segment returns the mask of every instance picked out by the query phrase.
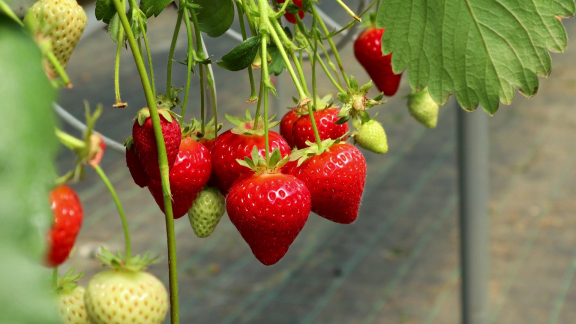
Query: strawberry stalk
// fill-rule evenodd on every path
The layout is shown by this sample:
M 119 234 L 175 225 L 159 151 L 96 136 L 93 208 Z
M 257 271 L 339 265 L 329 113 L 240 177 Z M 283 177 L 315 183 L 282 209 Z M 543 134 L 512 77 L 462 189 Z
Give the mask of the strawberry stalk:
M 258 120 L 260 112 L 261 105 L 263 92 L 264 92 L 264 82 L 261 81 L 265 79 L 261 76 L 261 79 L 259 91 L 258 100 L 255 118 L 254 121 L 255 128 L 257 124 L 258 126 Z
M 239 20 L 242 37 L 242 38 L 244 42 L 247 38 L 247 37 L 244 20 L 244 13 L 242 8 L 238 2 L 236 2 L 236 4 Z M 256 95 L 255 83 L 254 80 L 252 68 L 248 68 L 249 79 L 251 88 L 251 94 L 249 98 L 246 102 L 249 103 L 255 102 L 258 98 Z
M 100 177 L 109 191 L 115 203 L 120 216 L 123 228 L 125 241 L 125 261 L 126 263 L 130 262 L 131 256 L 131 244 L 129 232 L 128 225 L 124 211 L 121 203 L 113 186 L 104 172 L 100 166 L 98 165 L 94 166 L 94 168 L 97 173 Z
M 158 114 L 155 95 L 152 90 L 150 84 L 142 56 L 139 53 L 136 41 L 131 29 L 130 24 L 122 6 L 121 0 L 113 0 L 115 7 L 127 36 L 128 41 L 140 76 L 145 95 L 151 115 L 159 157 L 159 164 L 161 176 L 161 182 L 163 190 L 163 199 L 165 211 L 167 236 L 168 243 L 170 294 L 170 298 L 171 324 L 179 323 L 178 287 L 177 276 L 177 268 L 175 238 L 174 223 L 170 190 L 169 177 L 169 171 L 165 144 Z
M 46 51 L 44 54 L 52 65 L 57 73 L 62 79 L 67 88 L 71 89 L 73 87 L 71 82 L 64 69 L 52 51 Z
M 336 0 L 337 3 L 341 5 L 346 12 L 352 17 L 359 22 L 362 22 L 362 19 L 357 16 L 356 15 L 342 0 Z
M 211 94 L 213 107 L 214 121 L 214 127 L 215 131 L 214 132 L 214 136 L 217 137 L 218 133 L 218 124 L 217 109 L 216 98 L 215 87 L 213 79 L 211 70 L 207 67 L 207 82 L 210 87 Z
M 311 6 L 312 10 L 313 16 L 318 22 L 330 45 L 342 74 L 347 85 L 347 86 L 351 86 L 347 75 L 344 69 L 340 56 L 334 43 L 326 26 L 319 15 L 314 5 Z
M 261 82 L 264 89 L 263 94 L 263 103 L 264 115 L 263 117 L 264 121 L 265 143 L 265 156 L 267 162 L 269 159 L 269 141 L 268 118 L 268 93 L 269 89 L 266 83 L 267 80 L 269 83 L 268 65 L 267 59 L 262 59 L 262 73 Z M 268 35 L 263 33 L 262 42 L 261 53 L 263 58 L 267 58 L 267 49 Z M 254 124 L 254 128 L 256 128 L 258 124 Z M 264 0 L 259 2 L 264 3 Z
M 116 102 L 113 106 L 115 108 L 124 108 L 128 105 L 122 102 L 120 92 L 119 78 L 120 60 L 122 44 L 124 43 L 124 31 L 122 26 L 120 26 L 120 30 L 118 40 L 116 55 L 115 63 L 114 78 L 114 83 Z
M 183 16 L 185 9 L 183 2 L 180 2 L 180 6 L 173 35 L 169 52 L 168 60 L 167 65 L 167 73 L 166 94 L 168 94 L 170 90 L 171 86 L 172 67 L 175 48 Z
M 185 113 L 186 111 L 189 92 L 190 87 L 191 73 L 193 62 L 193 57 L 195 56 L 195 52 L 193 46 L 193 39 L 189 16 L 185 6 L 181 4 L 179 10 L 184 12 L 184 19 L 187 32 L 188 40 L 187 59 L 186 63 L 187 67 L 187 79 L 186 83 L 184 99 L 182 107 L 182 117 L 180 121 L 180 125 L 182 128 L 185 118 Z
M 314 54 L 311 58 L 312 72 L 312 77 L 313 99 L 313 107 L 309 107 L 310 117 L 311 123 L 315 136 L 316 142 L 318 146 L 318 150 L 322 152 L 322 142 L 318 131 L 317 126 L 315 121 L 314 112 L 317 108 L 317 101 L 318 95 L 317 97 L 316 74 L 316 63 L 317 45 L 318 41 L 316 35 L 314 35 L 314 46 L 313 48 Z M 315 28 L 316 20 L 317 19 L 313 19 L 312 28 Z
M 189 13 L 191 19 L 194 26 L 194 30 L 196 37 L 196 51 L 197 55 L 200 59 L 204 59 L 204 53 L 200 30 L 197 18 L 194 9 L 188 8 Z M 205 93 L 204 68 L 205 68 L 204 64 L 200 64 L 200 88 L 201 96 L 200 94 L 201 100 L 201 132 L 205 135 Z
M 141 28 L 142 34 L 142 38 L 143 38 L 146 50 L 149 68 L 150 72 L 150 76 L 152 91 L 156 95 L 155 80 L 153 68 L 152 58 L 148 41 L 145 28 Z
M 257 34 L 255 24 L 252 15 L 251 16 L 248 0 L 238 0 L 242 5 L 243 11 L 245 14 L 248 21 L 248 24 L 250 28 L 251 32 L 251 33 L 253 36 Z
M 20 26 L 24 27 L 24 25 L 23 23 L 12 10 L 8 4 L 2 0 L 0 0 L 0 12 L 2 12 L 14 21 L 18 23 Z

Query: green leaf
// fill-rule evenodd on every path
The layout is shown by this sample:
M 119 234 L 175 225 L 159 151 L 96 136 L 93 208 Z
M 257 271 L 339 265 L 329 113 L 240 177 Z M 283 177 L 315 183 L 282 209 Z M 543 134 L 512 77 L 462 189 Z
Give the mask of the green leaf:
M 109 24 L 114 15 L 117 11 L 112 0 L 97 0 L 96 4 L 95 13 L 97 20 L 102 20 L 104 23 Z
M 53 171 L 57 145 L 57 141 L 54 132 L 54 120 L 51 102 L 55 99 L 56 94 L 42 67 L 42 55 L 36 44 L 20 26 L 6 16 L 0 14 L 0 70 L 2 74 L 0 81 L 0 96 L 2 100 L 2 119 L 3 125 L 0 129 L 0 136 L 6 140 L 0 141 L 0 220 L 0 261 L 0 323 L 39 324 L 43 323 L 54 324 L 59 323 L 50 288 L 51 270 L 41 265 L 44 261 L 48 229 L 52 225 L 53 219 L 48 200 L 48 193 L 54 183 Z M 10 109 L 6 107 L 18 107 L 18 109 Z
M 511 104 L 515 89 L 530 97 L 538 91 L 538 76 L 547 77 L 551 71 L 551 60 L 549 52 L 562 52 L 566 48 L 567 36 L 563 25 L 554 16 L 571 17 L 575 11 L 575 0 L 467 0 L 435 0 L 424 2 L 397 0 L 382 0 L 377 17 L 377 27 L 387 27 L 382 38 L 382 48 L 384 56 L 393 52 L 392 65 L 395 73 L 399 73 L 408 68 L 408 78 L 412 88 L 418 92 L 428 85 L 432 99 L 443 106 L 454 91 L 459 104 L 467 110 L 475 110 L 479 103 L 490 115 L 497 111 L 499 103 Z
M 199 25 L 201 31 L 206 33 L 209 37 L 219 37 L 230 28 L 234 19 L 234 7 L 233 0 L 193 0 L 193 3 L 201 6 L 201 8 L 195 10 Z
M 217 62 L 218 66 L 226 69 L 232 71 L 239 71 L 249 67 L 254 60 L 258 52 L 258 48 L 261 41 L 260 37 L 255 36 L 247 39 L 237 46 L 231 51 L 227 54 L 222 57 L 222 61 Z
M 108 31 L 112 40 L 116 43 L 117 43 L 120 37 L 120 33 L 124 33 L 124 32 L 118 13 L 116 12 L 111 20 L 109 25 L 108 27 Z
M 145 13 L 147 18 L 151 17 L 152 15 L 157 16 L 174 0 L 142 0 L 140 4 L 141 4 L 141 8 L 144 13 Z
M 276 46 L 269 46 L 268 49 L 268 53 L 272 59 L 272 63 L 268 64 L 268 69 L 270 74 L 274 73 L 275 77 L 281 74 L 285 68 L 285 63 L 280 53 L 280 52 Z

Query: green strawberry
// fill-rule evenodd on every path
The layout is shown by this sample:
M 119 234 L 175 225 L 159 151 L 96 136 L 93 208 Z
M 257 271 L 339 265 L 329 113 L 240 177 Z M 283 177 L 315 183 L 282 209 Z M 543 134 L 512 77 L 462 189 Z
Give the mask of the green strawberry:
M 70 269 L 62 278 L 58 278 L 57 288 L 56 289 L 57 301 L 56 301 L 61 320 L 63 324 L 90 324 L 84 305 L 84 299 L 85 289 L 82 287 L 77 285 L 76 281 L 80 279 L 83 275 L 83 273 L 79 274 L 73 274 L 74 269 Z
M 64 70 L 72 53 L 79 40 L 87 23 L 87 17 L 82 7 L 78 4 L 76 0 L 40 0 L 33 5 L 29 10 L 25 19 L 26 22 L 38 36 L 46 38 L 51 41 L 52 51 Z
M 431 97 L 427 87 L 421 91 L 417 93 L 413 91 L 408 95 L 408 109 L 412 116 L 418 121 L 424 125 L 429 128 L 435 128 L 437 124 L 439 106 Z
M 213 187 L 205 187 L 198 195 L 192 206 L 188 212 L 188 216 L 193 230 L 196 235 L 201 238 L 208 237 L 215 229 L 225 211 L 225 199 L 218 189 Z
M 352 135 L 351 135 L 359 146 L 375 153 L 382 154 L 386 153 L 388 150 L 387 138 L 384 129 L 380 123 L 373 119 L 366 122 L 362 123 Z

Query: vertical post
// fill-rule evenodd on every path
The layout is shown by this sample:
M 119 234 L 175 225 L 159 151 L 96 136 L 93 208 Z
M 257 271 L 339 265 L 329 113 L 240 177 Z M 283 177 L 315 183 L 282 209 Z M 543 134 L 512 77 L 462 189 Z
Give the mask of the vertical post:
M 458 168 L 459 173 L 460 217 L 460 234 L 461 282 L 462 324 L 485 324 L 488 316 L 489 243 L 489 220 L 487 211 L 488 201 L 488 182 L 489 177 L 488 162 L 489 158 L 488 143 L 488 116 L 481 108 L 472 113 L 467 112 L 457 105 Z

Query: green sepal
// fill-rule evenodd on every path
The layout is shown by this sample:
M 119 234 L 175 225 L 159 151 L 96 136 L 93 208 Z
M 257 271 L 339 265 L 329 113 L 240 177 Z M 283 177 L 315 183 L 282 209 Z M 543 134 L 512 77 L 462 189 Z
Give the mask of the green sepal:
M 277 148 L 271 153 L 268 162 L 265 157 L 261 157 L 258 152 L 258 148 L 254 145 L 251 153 L 251 157 L 245 157 L 244 160 L 240 159 L 236 160 L 239 164 L 252 170 L 257 174 L 272 173 L 279 173 L 281 169 L 290 159 L 290 155 L 288 155 L 283 158 L 279 149 Z
M 225 118 L 231 123 L 238 126 L 231 129 L 231 132 L 235 134 L 256 135 L 261 136 L 265 134 L 264 129 L 264 118 L 260 116 L 257 127 L 254 127 L 254 120 L 251 116 L 248 108 L 245 113 L 245 118 L 225 114 Z M 274 127 L 280 123 L 280 121 L 273 121 L 277 114 L 274 114 L 268 121 L 268 127 L 270 128 Z
M 190 124 L 184 124 L 182 130 L 182 137 L 190 136 L 193 140 L 197 141 L 202 138 L 205 138 L 210 140 L 215 138 L 215 130 L 214 126 L 215 118 L 213 117 L 205 126 L 205 131 L 206 132 L 202 133 L 201 121 L 199 121 L 192 117 Z M 220 131 L 224 125 L 224 123 L 218 123 L 217 130 Z
M 289 161 L 298 161 L 297 164 L 298 167 L 307 160 L 314 156 L 319 155 L 325 152 L 329 152 L 331 147 L 340 143 L 343 142 L 343 138 L 347 136 L 347 133 L 342 136 L 335 139 L 327 139 L 321 142 L 322 144 L 322 149 L 320 150 L 315 142 L 306 141 L 307 147 L 303 149 L 298 150 L 294 150 L 290 155 Z
M 131 150 L 131 148 L 134 142 L 133 139 L 132 135 L 131 135 L 124 141 L 123 145 L 129 150 Z
M 358 89 L 359 86 L 356 80 L 353 76 L 350 76 L 349 83 L 351 84 L 349 85 L 350 89 L 354 90 L 355 92 L 359 90 Z
M 182 103 L 177 95 L 185 88 L 182 86 L 178 88 L 171 86 L 167 94 L 162 93 L 158 93 L 156 97 L 156 103 L 158 109 L 163 108 L 171 110 L 177 106 L 182 106 Z
M 134 256 L 127 260 L 119 250 L 115 255 L 103 247 L 102 248 L 101 254 L 97 254 L 97 258 L 103 263 L 117 270 L 124 270 L 136 272 L 144 271 L 149 265 L 159 262 L 159 255 L 151 258 L 149 252 L 142 257 L 139 255 Z
M 137 116 L 132 120 L 138 120 L 138 124 L 141 126 L 145 123 L 146 119 L 150 117 L 150 110 L 147 108 L 142 108 L 137 114 Z M 164 109 L 162 108 L 157 110 L 159 115 L 164 117 L 168 122 L 172 123 L 175 119 L 175 118 L 179 116 L 170 110 Z
M 85 274 L 85 272 L 78 273 L 74 273 L 76 269 L 72 268 L 66 272 L 63 277 L 58 277 L 57 282 L 57 286 L 56 284 L 55 291 L 56 293 L 68 291 L 71 291 L 78 286 L 77 281 L 81 279 Z

